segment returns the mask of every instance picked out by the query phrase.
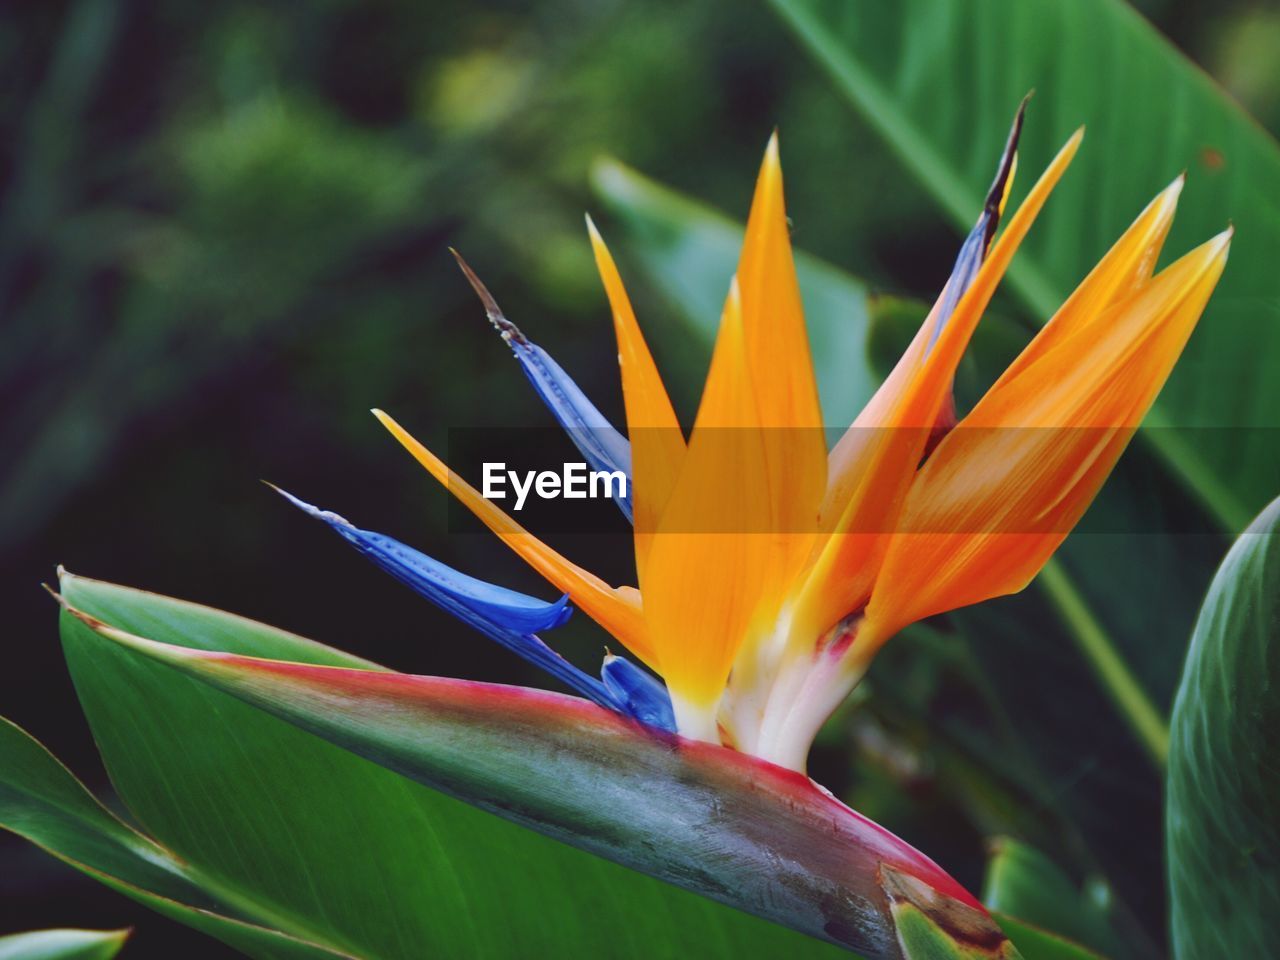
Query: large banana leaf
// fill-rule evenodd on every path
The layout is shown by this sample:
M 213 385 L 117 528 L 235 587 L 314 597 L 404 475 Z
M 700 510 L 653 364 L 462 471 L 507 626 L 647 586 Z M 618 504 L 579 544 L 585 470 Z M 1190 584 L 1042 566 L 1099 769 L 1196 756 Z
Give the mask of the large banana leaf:
M 500 820 L 376 765 L 382 763 L 517 821 L 878 958 L 902 957 L 890 910 L 905 903 L 964 927 L 995 956 L 1006 946 L 1002 935 L 972 898 L 922 855 L 836 802 L 805 779 L 724 750 L 657 739 L 595 707 L 555 695 L 389 673 L 359 659 L 243 619 L 165 598 L 64 575 L 62 595 L 111 640 L 67 615 L 63 642 L 75 682 L 114 784 L 131 810 L 157 840 L 285 930 L 360 957 L 559 955 L 606 956 L 826 956 L 836 949 Z M 237 699 L 249 702 L 376 761 L 372 764 Z
M 1168 856 L 1175 955 L 1183 960 L 1213 957 L 1259 957 L 1275 955 L 1276 918 L 1280 905 L 1280 766 L 1274 745 L 1280 719 L 1280 500 L 1276 500 L 1259 516 L 1228 554 L 1211 586 L 1194 635 L 1174 710 L 1168 783 Z
M 1020 148 L 1023 169 L 1038 170 L 1072 129 L 1086 123 L 1088 138 L 1046 221 L 1037 227 L 1011 270 L 1011 281 L 1041 321 L 1048 317 L 1146 201 L 1183 169 L 1191 168 L 1169 249 L 1183 250 L 1234 222 L 1238 231 L 1231 264 L 1191 348 L 1191 359 L 1176 371 L 1148 423 L 1148 437 L 1175 468 L 1178 478 L 1235 532 L 1272 496 L 1277 458 L 1270 430 L 1244 428 L 1280 426 L 1280 382 L 1268 373 L 1280 359 L 1280 276 L 1269 266 L 1280 240 L 1280 148 L 1253 120 L 1122 0 L 910 0 L 889 4 L 836 0 L 770 0 L 849 99 L 881 133 L 958 226 L 968 228 L 989 179 L 992 145 L 1000 142 L 1011 110 L 1030 89 L 1038 91 Z M 1220 428 L 1185 433 L 1164 426 Z

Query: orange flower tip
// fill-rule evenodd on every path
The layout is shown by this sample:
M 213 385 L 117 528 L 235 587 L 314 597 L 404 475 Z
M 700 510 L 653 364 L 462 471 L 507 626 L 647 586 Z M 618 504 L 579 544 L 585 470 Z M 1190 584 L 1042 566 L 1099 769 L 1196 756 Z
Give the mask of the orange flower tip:
M 376 408 L 372 408 L 370 412 L 384 427 L 404 443 L 404 438 L 408 437 L 408 433 L 400 425 L 395 419 L 380 409 Z
M 771 190 L 777 190 L 781 177 L 781 167 L 779 137 L 777 128 L 775 128 L 769 138 L 759 173 L 759 181 L 763 184 L 769 184 Z
M 1175 207 L 1186 184 L 1186 171 L 1183 171 L 1158 193 L 1152 201 L 1152 205 L 1161 204 L 1170 208 Z
M 1235 225 L 1231 224 L 1224 230 L 1210 239 L 1188 254 L 1187 258 L 1196 257 L 1199 261 L 1201 269 L 1206 269 L 1215 263 L 1220 266 L 1226 262 L 1234 233 Z
M 467 488 L 465 481 L 461 481 L 445 463 L 414 437 L 392 417 L 379 409 L 374 408 L 371 412 L 406 451 L 440 482 L 453 491 L 456 479 L 463 488 Z
M 600 232 L 589 214 L 584 214 L 593 253 L 596 259 L 598 268 L 603 272 L 606 268 L 613 265 L 613 258 Z
M 402 443 L 411 442 L 416 443 L 408 431 L 401 426 L 395 417 L 377 407 L 373 407 L 369 412 L 376 417 L 378 417 L 378 422 L 398 437 Z
M 1202 244 L 1193 254 L 1202 254 L 1207 262 L 1220 258 L 1225 258 L 1228 253 L 1234 234 L 1234 224 L 1229 224 L 1225 229 Z
M 1159 193 L 1152 201 L 1152 207 L 1162 208 L 1162 215 L 1171 218 L 1173 215 L 1186 182 L 1186 175 L 1184 171 Z
M 456 249 L 449 248 L 464 275 L 481 301 L 487 317 L 492 324 L 505 339 L 514 338 L 517 342 L 524 343 L 528 341 L 516 325 L 506 318 L 490 291 Z

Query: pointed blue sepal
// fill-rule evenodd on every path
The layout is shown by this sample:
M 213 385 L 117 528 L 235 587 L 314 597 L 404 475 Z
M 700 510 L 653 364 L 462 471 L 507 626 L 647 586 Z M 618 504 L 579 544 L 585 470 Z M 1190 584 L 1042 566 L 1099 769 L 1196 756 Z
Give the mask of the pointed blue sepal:
M 929 338 L 928 349 L 931 350 L 959 303 L 961 298 L 973 283 L 986 255 L 986 237 L 990 221 L 988 214 L 984 211 L 962 245 L 951 274 L 941 294 L 938 309 L 938 319 Z
M 939 298 L 937 319 L 927 345 L 926 352 L 931 350 L 965 293 L 969 289 L 986 257 L 999 224 L 1007 186 L 1014 169 L 1016 152 L 1022 129 L 1026 106 L 1031 94 L 1027 94 L 1018 108 L 995 177 L 987 195 L 981 214 L 962 245 L 951 274 Z
M 631 464 L 630 444 L 607 420 L 561 367 L 543 349 L 517 333 L 504 332 L 504 336 L 536 391 L 593 469 L 610 472 L 621 471 L 629 476 Z M 616 498 L 629 519 L 631 512 L 629 496 Z
M 620 711 L 650 726 L 675 733 L 676 725 L 672 704 L 665 686 L 645 670 L 620 657 L 606 653 L 602 667 L 601 674 L 604 685 L 621 705 Z
M 621 700 L 603 683 L 568 662 L 532 633 L 536 630 L 552 629 L 564 623 L 572 613 L 567 596 L 550 603 L 470 577 L 394 539 L 378 533 L 357 528 L 338 514 L 320 509 L 280 489 L 274 488 L 291 503 L 315 518 L 320 519 L 372 561 L 430 601 L 595 702 L 611 709 L 623 711 Z
M 491 625 L 521 633 L 552 629 L 565 623 L 573 613 L 566 595 L 553 602 L 547 602 L 464 574 L 388 536 L 356 527 L 338 514 L 320 509 L 280 489 L 282 496 L 308 514 L 323 521 L 385 570 L 454 615 L 474 626 Z
M 456 250 L 453 254 L 463 272 L 481 300 L 488 318 L 512 350 L 535 390 L 594 471 L 621 472 L 627 476 L 624 495 L 620 484 L 614 500 L 630 522 L 633 518 L 630 493 L 631 452 L 628 440 L 616 430 L 563 369 L 543 349 L 532 342 L 504 314 L 487 288 Z

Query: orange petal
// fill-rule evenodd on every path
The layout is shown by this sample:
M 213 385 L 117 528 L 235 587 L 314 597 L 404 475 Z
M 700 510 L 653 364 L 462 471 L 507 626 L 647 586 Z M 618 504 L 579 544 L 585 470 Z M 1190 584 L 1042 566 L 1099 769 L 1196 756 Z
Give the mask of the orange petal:
M 740 293 L 744 344 L 764 450 L 765 471 L 754 480 L 768 493 L 769 521 L 775 539 L 756 616 L 762 629 L 774 621 L 786 588 L 811 551 L 820 503 L 825 491 L 827 470 L 826 440 L 787 219 L 777 132 L 770 137 L 758 176 L 736 276 Z
M 603 627 L 649 666 L 659 669 L 647 639 L 640 607 L 634 591 L 623 587 L 613 588 L 596 576 L 569 561 L 530 533 L 461 478 L 388 415 L 379 410 L 373 410 L 374 415 L 425 468 L 521 557 L 557 588 L 569 594 L 574 604 Z
M 777 132 L 769 141 L 757 181 L 737 271 L 746 355 L 756 388 L 760 424 L 766 428 L 822 428 L 822 418 L 785 208 Z
M 1107 310 L 1100 321 L 1066 325 L 1083 331 L 1055 337 L 1050 348 L 990 392 L 932 454 L 910 490 L 899 533 L 892 537 L 866 613 L 866 630 L 858 643 L 871 648 L 905 625 L 926 616 L 1020 590 L 1033 578 L 1090 504 L 1171 371 L 1223 270 L 1230 239 L 1229 230 L 1182 258 L 1134 294 Z
M 1078 130 L 1058 153 L 1000 235 L 971 284 L 940 331 L 933 330 L 942 318 L 936 304 L 905 354 L 833 452 L 830 481 L 822 523 L 833 531 L 818 555 L 801 593 L 796 620 L 807 630 L 823 632 L 867 601 L 886 543 L 886 534 L 892 530 L 932 429 L 949 394 L 951 381 L 970 337 L 1022 239 L 1076 152 L 1084 130 Z
M 740 302 L 735 286 L 728 299 L 701 404 L 680 476 L 653 540 L 644 595 L 644 614 L 671 694 L 681 733 L 710 740 L 717 739 L 714 713 L 735 656 L 760 599 L 771 546 L 768 492 L 760 479 L 765 468 L 764 447 L 755 415 L 751 378 L 747 362 Z
M 812 524 L 825 489 L 827 456 L 821 411 L 786 214 L 777 132 L 769 140 L 757 182 L 737 271 L 746 356 L 754 388 L 760 426 L 765 430 L 767 478 L 777 530 L 791 532 Z
M 1100 320 L 1108 306 L 1130 295 L 1150 280 L 1175 214 L 1178 200 L 1185 182 L 1185 175 L 1181 175 L 1155 197 L 1023 352 L 1003 373 L 996 386 L 1015 377 L 1057 343 L 1067 332 L 1080 329 L 1081 325 Z
M 684 437 L 661 378 L 638 324 L 615 263 L 590 217 L 587 222 L 597 265 L 611 306 L 618 347 L 631 453 L 632 495 L 635 549 L 638 581 L 643 592 L 651 540 L 662 512 L 672 493 L 684 459 L 686 447 Z

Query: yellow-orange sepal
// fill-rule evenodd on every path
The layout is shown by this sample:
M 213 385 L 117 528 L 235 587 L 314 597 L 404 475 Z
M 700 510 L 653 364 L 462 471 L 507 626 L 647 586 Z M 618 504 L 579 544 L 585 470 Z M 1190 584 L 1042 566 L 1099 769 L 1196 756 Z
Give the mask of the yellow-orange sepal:
M 1020 590 L 1035 576 L 1088 507 L 1168 377 L 1225 266 L 1231 237 L 1230 229 L 1190 253 L 1097 315 L 1068 303 L 1041 336 L 1049 335 L 1049 347 L 1035 341 L 1026 350 L 1033 358 L 1013 365 L 1014 374 L 1001 379 L 935 450 L 913 484 L 872 593 L 860 642 L 870 647 L 917 619 Z

